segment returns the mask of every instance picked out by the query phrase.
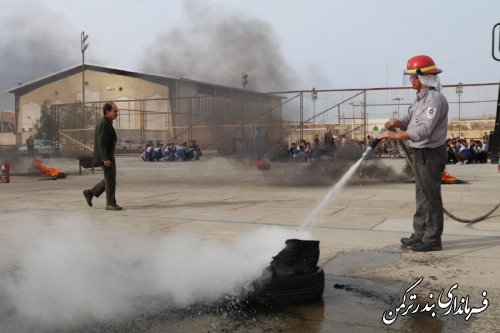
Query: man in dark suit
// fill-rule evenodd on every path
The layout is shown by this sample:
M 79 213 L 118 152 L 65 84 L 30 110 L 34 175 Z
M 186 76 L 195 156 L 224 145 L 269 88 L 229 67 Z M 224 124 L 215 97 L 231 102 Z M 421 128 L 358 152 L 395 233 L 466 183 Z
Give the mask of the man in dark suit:
M 34 140 L 32 135 L 31 135 L 27 138 L 26 142 L 26 145 L 28 153 L 28 156 L 34 156 Z
M 116 165 L 114 155 L 115 147 L 117 140 L 116 132 L 113 127 L 112 123 L 118 116 L 118 110 L 115 104 L 109 102 L 104 104 L 103 109 L 104 116 L 98 120 L 95 128 L 94 149 L 94 161 L 98 161 L 102 168 L 104 173 L 104 179 L 89 190 L 84 190 L 83 194 L 89 206 L 92 207 L 92 197 L 98 197 L 104 192 L 106 192 L 106 210 L 122 210 L 121 206 L 117 205 L 115 197 L 116 181 Z

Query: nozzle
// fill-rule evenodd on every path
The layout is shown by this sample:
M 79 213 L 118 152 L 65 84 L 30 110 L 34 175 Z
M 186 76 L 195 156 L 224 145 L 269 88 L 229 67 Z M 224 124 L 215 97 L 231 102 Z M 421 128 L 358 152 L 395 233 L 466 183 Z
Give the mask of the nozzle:
M 371 143 L 370 147 L 371 147 L 372 150 L 376 148 L 375 147 L 383 140 L 380 138 L 375 138 Z M 379 131 L 379 134 L 381 134 L 387 130 L 384 128 Z
M 362 156 L 363 161 L 373 149 L 374 150 L 379 143 L 384 139 L 381 138 L 375 138 L 366 149 Z M 384 128 L 378 132 L 381 134 L 386 131 L 386 128 Z M 500 171 L 500 166 L 499 169 Z

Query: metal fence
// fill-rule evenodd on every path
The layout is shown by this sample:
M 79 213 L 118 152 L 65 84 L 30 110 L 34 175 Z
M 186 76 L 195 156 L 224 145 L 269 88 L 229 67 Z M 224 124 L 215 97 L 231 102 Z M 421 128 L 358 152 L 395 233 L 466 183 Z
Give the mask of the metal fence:
M 205 149 L 232 150 L 249 144 L 254 136 L 257 127 L 261 127 L 268 142 L 291 143 L 302 139 L 312 142 L 317 135 L 321 137 L 330 126 L 336 135 L 359 141 L 377 132 L 388 118 L 396 118 L 405 113 L 415 97 L 415 91 L 407 87 L 390 87 L 388 88 L 312 90 L 274 92 L 270 94 L 282 96 L 281 104 L 265 95 L 252 95 L 237 97 L 197 97 L 120 100 L 113 101 L 119 108 L 119 116 L 114 125 L 118 136 L 118 149 L 122 151 L 139 151 L 148 142 L 174 142 L 179 143 L 195 140 Z M 459 136 L 461 132 L 467 138 L 482 139 L 483 135 L 494 129 L 499 83 L 494 83 L 445 85 L 442 91 L 449 103 L 449 135 Z M 83 152 L 92 150 L 95 121 L 102 116 L 102 107 L 105 101 L 84 103 L 52 105 L 53 137 L 54 147 L 65 152 Z
M 337 136 L 344 136 L 349 139 L 362 140 L 368 135 L 374 135 L 388 118 L 397 118 L 407 111 L 415 98 L 415 91 L 408 87 L 390 87 L 386 88 L 312 90 L 272 92 L 288 98 L 300 96 L 283 108 L 283 119 L 291 123 L 296 123 L 300 134 L 294 132 L 292 138 L 309 140 L 318 133 L 324 133 L 325 128 L 331 127 Z M 464 84 L 460 83 L 455 85 L 444 85 L 442 91 L 449 103 L 449 136 L 459 136 L 461 132 L 466 138 L 482 139 L 484 132 L 488 133 L 494 129 L 496 112 L 499 83 Z
M 172 142 L 179 143 L 195 140 L 206 149 L 213 149 L 230 143 L 240 145 L 250 141 L 259 126 L 270 140 L 277 140 L 282 137 L 281 103 L 277 103 L 267 96 L 261 96 L 161 98 L 155 99 L 127 100 L 119 100 L 113 101 L 119 109 L 119 115 L 114 124 L 118 139 L 117 148 L 122 151 L 137 151 L 143 148 L 147 142 L 159 142 L 163 143 Z M 93 150 L 94 127 L 97 119 L 102 116 L 102 107 L 106 101 L 96 102 L 52 105 L 51 109 L 53 130 L 52 135 L 54 149 L 66 152 L 83 152 Z

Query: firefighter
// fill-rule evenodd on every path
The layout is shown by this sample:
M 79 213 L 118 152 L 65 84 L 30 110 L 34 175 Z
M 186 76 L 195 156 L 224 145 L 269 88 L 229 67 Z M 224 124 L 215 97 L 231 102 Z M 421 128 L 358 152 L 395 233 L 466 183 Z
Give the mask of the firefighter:
M 393 140 L 409 140 L 409 146 L 413 154 L 413 162 L 415 169 L 416 201 L 416 211 L 413 217 L 413 225 L 414 233 L 409 237 L 401 238 L 402 246 L 417 252 L 438 251 L 442 250 L 441 238 L 443 231 L 444 214 L 441 193 L 441 175 L 444 170 L 447 160 L 446 137 L 448 125 L 448 103 L 441 91 L 441 86 L 438 74 L 443 72 L 436 67 L 435 63 L 431 57 L 424 55 L 418 55 L 408 60 L 404 74 L 409 76 L 412 88 L 416 90 L 416 97 L 407 114 L 400 119 L 389 119 L 384 126 L 388 129 L 378 137 Z M 400 131 L 396 131 L 399 127 Z

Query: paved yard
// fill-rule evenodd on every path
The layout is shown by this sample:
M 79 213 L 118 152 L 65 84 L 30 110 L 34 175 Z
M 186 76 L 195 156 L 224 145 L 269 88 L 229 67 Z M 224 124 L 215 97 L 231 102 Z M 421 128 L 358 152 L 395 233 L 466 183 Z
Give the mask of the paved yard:
M 297 163 L 273 163 L 271 170 L 259 170 L 251 163 L 220 157 L 207 157 L 201 161 L 144 163 L 134 156 L 121 156 L 117 158 L 118 170 L 117 201 L 125 210 L 117 212 L 104 210 L 105 198 L 94 198 L 94 208 L 86 205 L 81 191 L 103 178 L 100 169 L 94 175 L 87 169 L 79 176 L 77 160 L 52 158 L 44 161 L 47 166 L 59 168 L 67 173 L 67 179 L 52 180 L 28 173 L 30 160 L 15 161 L 18 175 L 13 175 L 10 184 L 0 184 L 0 250 L 2 284 L 0 288 L 0 318 L 6 318 L 6 328 L 63 327 L 91 321 L 106 322 L 101 331 L 123 330 L 108 323 L 141 311 L 136 308 L 138 298 L 166 296 L 160 300 L 183 310 L 189 304 L 215 300 L 226 292 L 237 293 L 242 283 L 257 276 L 290 237 L 320 239 L 320 262 L 327 275 L 323 304 L 286 309 L 274 314 L 258 312 L 232 327 L 221 314 L 211 314 L 211 319 L 193 314 L 172 325 L 172 317 L 147 320 L 132 330 L 154 332 L 167 328 L 171 331 L 220 331 L 224 327 L 237 331 L 358 332 L 396 331 L 419 332 L 447 331 L 494 332 L 500 309 L 500 210 L 487 220 L 471 225 L 446 219 L 442 252 L 412 253 L 399 247 L 399 239 L 412 233 L 411 218 L 414 208 L 414 184 L 402 173 L 404 159 L 380 159 L 367 163 L 362 180 L 357 173 L 349 185 L 323 210 L 306 230 L 298 230 L 301 224 L 328 191 L 331 182 L 340 177 L 345 169 Z M 446 169 L 466 184 L 442 186 L 445 207 L 456 215 L 465 218 L 481 215 L 500 201 L 500 177 L 495 164 L 451 165 Z M 459 285 L 453 292 L 459 302 L 468 295 L 469 306 L 479 310 L 485 297 L 490 301 L 487 308 L 465 320 L 466 314 L 452 316 L 436 306 L 436 318 L 408 313 L 387 327 L 382 321 L 382 314 L 401 305 L 404 292 L 421 277 L 425 278 L 414 290 L 422 304 L 434 304 L 442 288 L 447 293 L 454 283 Z

